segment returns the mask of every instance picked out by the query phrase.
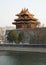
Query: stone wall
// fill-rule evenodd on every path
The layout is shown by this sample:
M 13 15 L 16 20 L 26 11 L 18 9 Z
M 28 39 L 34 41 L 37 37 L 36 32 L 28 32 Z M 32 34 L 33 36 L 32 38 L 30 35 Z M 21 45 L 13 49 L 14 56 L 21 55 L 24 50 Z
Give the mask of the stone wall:
M 41 28 L 31 29 L 29 28 L 24 30 L 20 29 L 16 29 L 18 35 L 22 32 L 24 32 L 25 38 L 23 39 L 23 43 L 34 44 L 46 44 L 46 28 Z M 10 30 L 7 30 L 6 33 L 5 37 L 6 37 L 8 33 Z

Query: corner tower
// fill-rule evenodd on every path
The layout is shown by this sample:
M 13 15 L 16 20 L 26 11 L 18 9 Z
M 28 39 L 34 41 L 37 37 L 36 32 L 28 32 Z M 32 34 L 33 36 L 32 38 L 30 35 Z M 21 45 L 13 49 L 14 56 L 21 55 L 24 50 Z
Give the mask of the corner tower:
M 33 29 L 37 27 L 37 25 L 39 25 L 41 23 L 37 21 L 39 20 L 33 17 L 35 16 L 29 12 L 28 9 L 24 9 L 26 8 L 22 9 L 20 13 L 15 16 L 18 16 L 18 18 L 13 20 L 15 21 L 11 24 L 17 25 L 16 26 L 16 29 L 22 28 L 20 29 L 27 28 L 32 28 Z

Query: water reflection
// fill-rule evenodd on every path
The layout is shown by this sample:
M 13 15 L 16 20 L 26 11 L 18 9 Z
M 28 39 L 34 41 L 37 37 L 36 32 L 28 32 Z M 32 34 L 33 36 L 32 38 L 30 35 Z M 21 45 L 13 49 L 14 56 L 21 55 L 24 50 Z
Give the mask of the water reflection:
M 27 52 L 0 52 L 0 65 L 46 65 L 46 53 L 39 53 Z

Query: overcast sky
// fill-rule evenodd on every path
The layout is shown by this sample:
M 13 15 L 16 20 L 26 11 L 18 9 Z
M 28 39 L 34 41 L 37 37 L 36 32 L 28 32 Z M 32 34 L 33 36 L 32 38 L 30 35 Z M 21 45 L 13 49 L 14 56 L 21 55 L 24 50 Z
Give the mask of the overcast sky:
M 43 23 L 45 27 L 46 25 L 46 0 L 0 0 L 0 26 L 12 26 L 12 21 L 13 23 L 15 18 L 17 17 L 14 15 L 20 12 L 22 8 L 28 8 L 31 14 L 32 12 L 38 20 L 39 18 L 39 20 L 43 26 Z

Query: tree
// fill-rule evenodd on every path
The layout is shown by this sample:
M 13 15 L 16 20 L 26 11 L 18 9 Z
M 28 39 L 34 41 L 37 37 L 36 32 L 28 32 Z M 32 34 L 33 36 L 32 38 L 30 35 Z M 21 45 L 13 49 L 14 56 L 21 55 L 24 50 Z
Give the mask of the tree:
M 18 39 L 18 35 L 16 30 L 13 30 L 9 32 L 7 36 L 7 40 L 10 42 L 14 42 L 17 43 Z
M 18 38 L 18 42 L 24 42 L 25 35 L 23 30 L 21 33 L 20 31 Z

